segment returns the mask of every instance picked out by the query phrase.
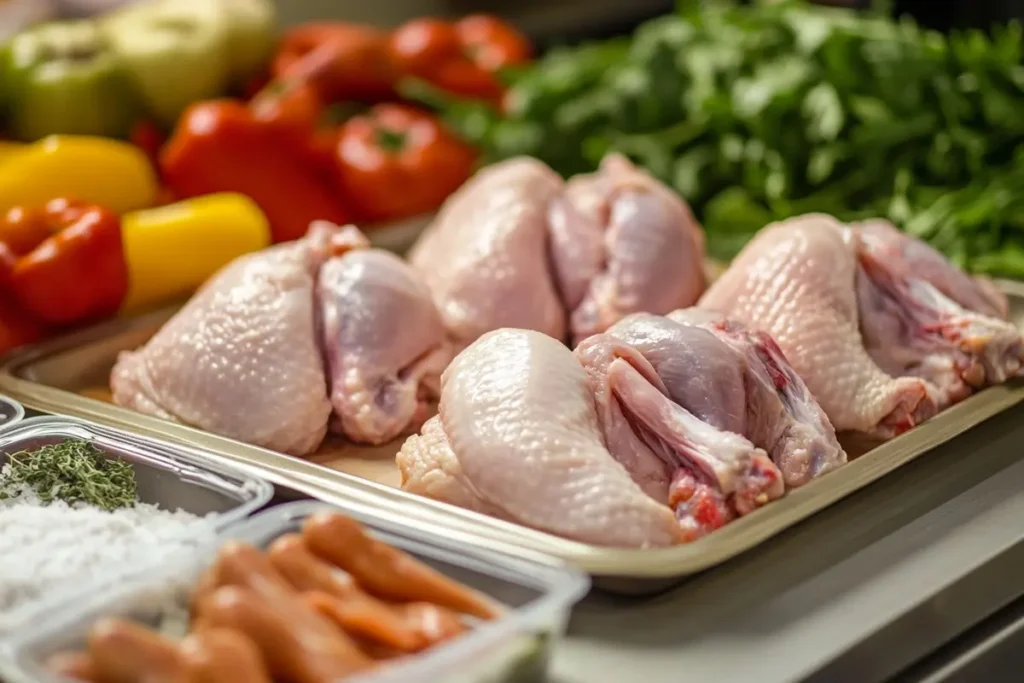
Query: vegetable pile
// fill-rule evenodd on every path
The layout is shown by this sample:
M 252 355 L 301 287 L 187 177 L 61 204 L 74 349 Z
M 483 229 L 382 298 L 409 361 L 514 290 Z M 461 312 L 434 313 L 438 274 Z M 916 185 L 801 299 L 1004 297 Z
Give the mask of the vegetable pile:
M 622 151 L 678 190 L 694 206 L 707 231 L 712 254 L 729 259 L 763 224 L 796 214 L 820 210 L 846 220 L 881 215 L 934 245 L 962 267 L 994 275 L 1024 277 L 1024 71 L 1021 26 L 1014 24 L 996 29 L 991 38 L 975 30 L 944 36 L 907 21 L 790 1 L 769 4 L 685 3 L 679 13 L 648 22 L 630 38 L 555 51 L 517 74 L 503 113 L 477 103 L 458 102 L 421 92 L 426 99 L 440 104 L 450 122 L 469 140 L 484 148 L 488 161 L 527 153 L 543 160 L 565 175 L 591 170 L 608 150 Z

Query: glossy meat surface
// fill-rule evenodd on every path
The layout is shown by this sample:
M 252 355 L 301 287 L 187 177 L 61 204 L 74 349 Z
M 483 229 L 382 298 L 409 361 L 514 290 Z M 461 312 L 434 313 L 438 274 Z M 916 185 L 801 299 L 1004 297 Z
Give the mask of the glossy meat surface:
M 830 216 L 810 214 L 768 226 L 751 241 L 701 299 L 700 307 L 714 310 L 771 335 L 837 430 L 858 431 L 885 439 L 904 431 L 934 414 L 938 408 L 925 382 L 919 378 L 893 377 L 881 369 L 865 348 L 860 329 L 861 322 L 857 296 L 858 265 L 854 241 L 856 236 Z
M 494 514 L 508 520 L 579 541 L 610 546 L 645 547 L 670 545 L 681 537 L 672 511 L 646 494 L 605 448 L 587 375 L 568 348 L 555 339 L 533 331 L 504 329 L 486 334 L 456 357 L 443 375 L 439 419 L 428 422 L 423 435 L 410 436 L 398 457 L 404 489 Z
M 112 373 L 111 386 L 116 404 L 285 453 L 302 456 L 316 449 L 325 435 L 331 410 L 315 323 L 314 286 L 316 271 L 333 251 L 361 246 L 363 238 L 359 232 L 322 226 L 300 241 L 278 246 L 237 259 L 219 272 L 140 350 L 122 353 Z
M 409 429 L 417 430 L 427 417 L 430 400 L 437 397 L 441 373 L 452 357 L 443 326 L 426 288 L 412 269 L 397 256 L 381 250 L 365 249 L 350 252 L 328 260 L 319 271 L 317 294 L 325 354 L 328 362 L 330 395 L 339 431 L 353 440 L 374 444 L 386 443 Z
M 411 263 L 423 274 L 451 337 L 462 348 L 487 331 L 508 327 L 535 330 L 561 340 L 579 340 L 604 329 L 626 315 L 640 311 L 663 313 L 693 304 L 704 289 L 704 234 L 684 202 L 672 191 L 619 155 L 608 155 L 596 173 L 578 176 L 566 183 L 539 161 L 519 157 L 482 170 L 450 199 L 410 253 Z

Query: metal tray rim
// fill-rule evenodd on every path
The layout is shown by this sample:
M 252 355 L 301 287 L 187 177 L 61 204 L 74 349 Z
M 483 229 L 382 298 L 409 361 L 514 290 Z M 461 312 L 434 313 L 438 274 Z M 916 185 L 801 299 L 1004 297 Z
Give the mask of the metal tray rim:
M 151 417 L 64 390 L 38 384 L 17 376 L 18 370 L 43 357 L 99 339 L 134 326 L 142 326 L 167 315 L 166 309 L 137 319 L 114 321 L 10 354 L 0 371 L 0 390 L 34 409 L 68 414 L 174 442 L 201 444 L 205 450 L 260 472 L 266 478 L 322 500 L 361 500 L 381 509 L 390 509 L 437 533 L 451 534 L 456 523 L 482 547 L 501 550 L 511 544 L 532 552 L 546 554 L 575 565 L 593 575 L 637 579 L 679 579 L 714 566 L 752 548 L 906 464 L 987 419 L 1024 401 L 1024 379 L 985 389 L 920 426 L 873 449 L 839 469 L 693 543 L 669 548 L 645 549 L 606 548 L 572 541 L 401 491 L 351 475 L 200 430 Z M 1024 283 L 998 280 L 999 287 L 1010 296 L 1024 300 Z

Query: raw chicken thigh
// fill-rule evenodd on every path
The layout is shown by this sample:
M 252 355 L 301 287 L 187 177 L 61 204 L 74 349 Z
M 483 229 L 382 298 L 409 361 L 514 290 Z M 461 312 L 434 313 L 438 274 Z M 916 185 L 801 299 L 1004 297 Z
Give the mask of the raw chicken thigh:
M 799 486 L 847 461 L 828 420 L 769 336 L 699 310 L 673 313 L 679 319 L 636 313 L 582 342 L 572 354 L 556 340 L 536 332 L 506 329 L 486 334 L 460 354 L 443 374 L 440 413 L 405 443 L 397 458 L 405 490 L 581 541 L 606 545 L 650 546 L 696 539 L 782 495 L 786 486 Z M 675 511 L 676 525 L 666 532 L 665 513 Z
M 976 388 L 1016 373 L 1020 366 L 1020 334 L 1011 324 L 967 309 L 942 293 L 943 288 L 986 311 L 997 312 L 1001 306 L 990 287 L 964 276 L 947 263 L 938 268 L 934 257 L 908 238 L 876 222 L 856 227 L 846 226 L 826 215 L 806 215 L 766 227 L 752 240 L 724 274 L 705 294 L 700 304 L 772 335 L 836 428 L 887 438 L 909 429 Z
M 406 263 L 390 252 L 364 248 L 329 260 L 320 269 L 317 294 L 329 374 L 330 397 L 337 420 L 337 431 L 357 441 L 378 445 L 390 441 L 410 428 L 417 429 L 427 417 L 430 399 L 438 395 L 440 375 L 453 356 L 440 317 L 432 304 L 428 290 Z
M 780 470 L 787 488 L 797 487 L 846 463 L 846 455 L 838 441 L 833 426 L 803 381 L 790 365 L 775 340 L 762 331 L 749 329 L 738 322 L 701 309 L 693 308 L 671 312 L 667 318 L 684 324 L 700 326 L 710 331 L 744 357 L 745 416 L 743 425 L 739 432 L 768 453 Z
M 605 447 L 587 375 L 568 348 L 555 339 L 534 331 L 503 329 L 486 334 L 458 355 L 443 375 L 439 415 L 426 423 L 421 435 L 409 437 L 397 458 L 405 489 L 576 540 L 599 545 L 645 547 L 669 545 L 681 539 L 680 530 L 670 509 L 646 495 Z
M 986 281 L 973 279 L 946 261 L 929 247 L 881 220 L 855 226 L 860 274 L 858 278 L 858 301 L 861 311 L 861 328 L 867 350 L 883 370 L 895 376 L 908 375 L 920 377 L 930 382 L 940 408 L 963 399 L 977 389 L 1005 381 L 1019 372 L 1023 356 L 1020 330 L 1004 319 L 1007 300 Z
M 220 271 L 141 349 L 121 354 L 111 374 L 113 400 L 120 405 L 285 453 L 302 456 L 316 449 L 326 433 L 331 409 L 314 321 L 314 282 L 319 267 L 333 253 L 362 246 L 364 237 L 354 229 L 337 231 L 320 225 L 302 240 L 241 257 Z
M 436 396 L 439 373 L 450 357 L 442 325 L 424 286 L 409 266 L 390 254 L 368 248 L 368 240 L 353 226 L 342 228 L 323 222 L 314 224 L 305 238 L 239 258 L 216 275 L 140 350 L 122 353 L 111 374 L 113 400 L 120 405 L 288 454 L 305 455 L 317 449 L 326 434 L 333 406 L 337 428 L 350 439 L 379 444 L 423 423 L 427 399 Z
M 566 305 L 570 313 L 570 327 L 576 342 L 605 329 L 626 315 L 637 312 L 664 313 L 696 302 L 706 286 L 703 264 L 704 235 L 689 208 L 675 193 L 619 155 L 613 154 L 604 159 L 597 173 L 575 176 L 567 184 L 565 211 L 554 213 L 551 225 L 553 258 Z
M 562 192 L 563 181 L 542 162 L 529 158 L 518 158 L 481 170 L 446 202 L 438 216 L 409 253 L 409 261 L 419 272 L 428 286 L 448 332 L 459 348 L 464 347 L 486 332 L 503 327 L 531 329 L 559 338 L 565 336 L 565 316 L 546 258 L 548 205 Z
M 561 340 L 570 336 L 578 340 L 604 329 L 627 314 L 640 311 L 663 313 L 693 304 L 704 288 L 703 235 L 691 212 L 678 196 L 619 155 L 609 155 L 596 173 L 574 178 L 567 184 L 537 159 L 517 158 L 483 169 L 450 199 L 410 253 L 410 262 L 423 274 L 451 337 L 462 348 L 487 331 L 507 327 L 537 330 Z

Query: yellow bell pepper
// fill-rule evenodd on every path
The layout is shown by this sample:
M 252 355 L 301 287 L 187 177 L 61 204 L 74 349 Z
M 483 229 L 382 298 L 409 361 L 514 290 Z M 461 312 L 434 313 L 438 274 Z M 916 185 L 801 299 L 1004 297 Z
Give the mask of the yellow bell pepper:
M 160 207 L 129 213 L 122 217 L 122 241 L 129 274 L 129 290 L 122 307 L 122 313 L 133 313 L 189 295 L 218 270 L 237 257 L 269 246 L 271 239 L 269 224 L 259 207 L 248 196 L 232 193 L 218 193 Z
M 0 165 L 0 216 L 16 206 L 42 206 L 52 199 L 66 197 L 103 206 L 119 214 L 150 206 L 154 203 L 159 188 L 153 166 L 142 151 L 129 143 L 104 138 L 81 136 L 50 136 L 16 151 Z
M 0 165 L 4 164 L 21 152 L 28 148 L 28 145 L 21 143 L 5 141 L 0 141 Z

